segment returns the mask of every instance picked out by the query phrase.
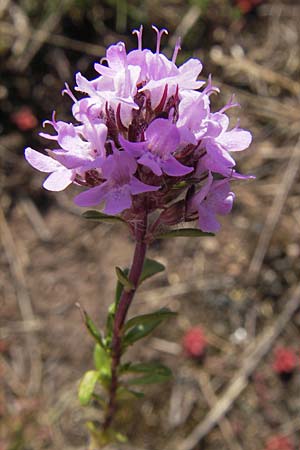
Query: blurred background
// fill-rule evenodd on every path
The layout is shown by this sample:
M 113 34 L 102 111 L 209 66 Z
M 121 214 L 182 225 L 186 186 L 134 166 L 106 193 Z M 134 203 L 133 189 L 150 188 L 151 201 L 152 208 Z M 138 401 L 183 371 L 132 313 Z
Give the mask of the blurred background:
M 92 342 L 85 329 L 75 303 L 79 301 L 99 326 L 103 326 L 114 289 L 114 266 L 125 266 L 130 262 L 133 245 L 126 233 L 116 225 L 98 225 L 84 221 L 72 201 L 76 188 L 56 194 L 41 189 L 42 176 L 24 162 L 23 150 L 27 145 L 41 151 L 46 144 L 38 135 L 43 120 L 50 118 L 54 108 L 59 119 L 70 121 L 71 99 L 60 96 L 66 80 L 73 88 L 75 72 L 80 71 L 88 78 L 94 78 L 93 62 L 105 55 L 105 47 L 120 40 L 125 42 L 128 50 L 136 48 L 136 40 L 130 31 L 144 23 L 144 46 L 154 49 L 155 35 L 150 24 L 168 28 L 169 36 L 163 39 L 164 52 L 170 56 L 177 36 L 182 35 L 182 49 L 176 62 L 181 63 L 193 55 L 204 62 L 203 79 L 212 73 L 214 82 L 221 90 L 220 96 L 212 98 L 215 110 L 225 103 L 234 91 L 242 109 L 230 112 L 233 126 L 239 114 L 242 127 L 253 131 L 254 141 L 250 149 L 239 155 L 238 170 L 256 175 L 256 180 L 234 185 L 236 200 L 232 215 L 222 218 L 222 230 L 216 237 L 195 240 L 184 238 L 156 243 L 148 254 L 166 265 L 166 272 L 146 284 L 136 298 L 132 313 L 150 312 L 165 305 L 178 313 L 178 317 L 159 328 L 153 336 L 132 349 L 136 359 L 161 361 L 173 369 L 174 377 L 168 384 L 145 387 L 146 399 L 128 401 L 121 409 L 117 420 L 129 439 L 126 450 L 221 450 L 298 450 L 300 443 L 300 332 L 299 293 L 300 219 L 299 184 L 300 79 L 300 3 L 296 0 L 162 0 L 131 1 L 121 0 L 0 0 L 0 189 L 0 308 L 0 450 L 84 450 L 87 444 L 86 421 L 102 419 L 95 407 L 80 408 L 76 394 L 78 381 L 85 370 L 92 366 Z M 198 345 L 196 354 L 191 353 L 191 342 Z

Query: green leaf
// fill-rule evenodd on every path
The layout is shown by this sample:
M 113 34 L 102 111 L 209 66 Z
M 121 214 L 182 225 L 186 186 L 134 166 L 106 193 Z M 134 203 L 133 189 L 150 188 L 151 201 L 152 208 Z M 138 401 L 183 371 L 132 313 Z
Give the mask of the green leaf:
M 88 422 L 86 425 L 92 436 L 92 445 L 88 448 L 102 448 L 106 447 L 107 444 L 116 442 L 125 443 L 127 442 L 127 437 L 118 431 L 117 431 L 112 428 L 111 427 L 106 430 L 99 430 L 93 422 Z
M 123 284 L 118 280 L 117 282 L 115 294 L 115 308 L 118 305 L 123 291 Z M 121 272 L 128 278 L 129 270 L 130 269 L 126 268 Z
M 126 274 L 121 268 L 117 267 L 115 269 L 118 280 L 121 284 L 126 292 L 128 292 L 135 289 L 135 288 L 134 284 L 130 281 Z
M 127 330 L 137 325 L 144 324 L 152 323 L 154 321 L 159 320 L 160 322 L 171 317 L 173 317 L 177 315 L 178 314 L 172 311 L 168 308 L 164 307 L 152 313 L 136 316 L 130 319 L 126 322 L 125 327 L 124 329 Z
M 139 392 L 128 388 L 120 385 L 117 391 L 117 398 L 120 400 L 124 399 L 128 399 L 128 396 L 132 397 L 133 396 L 140 399 L 141 398 L 142 398 L 146 395 L 142 392 Z
M 173 375 L 170 369 L 160 363 L 156 362 L 151 362 L 147 363 L 140 363 L 125 365 L 121 368 L 125 367 L 123 372 L 127 372 L 151 374 L 153 375 L 155 374 L 169 377 L 169 376 Z
M 97 371 L 91 370 L 85 373 L 80 382 L 78 392 L 78 397 L 80 402 L 82 406 L 87 406 L 90 401 L 96 384 L 99 377 L 99 375 Z
M 172 375 L 171 370 L 165 366 L 159 363 L 153 362 L 148 363 L 143 363 L 133 364 L 126 368 L 126 372 L 137 373 L 145 374 L 140 377 L 127 380 L 126 382 L 128 385 L 137 384 L 151 384 L 163 382 L 168 380 Z
M 99 376 L 103 379 L 110 379 L 111 375 L 111 359 L 106 350 L 102 348 L 99 344 L 96 344 L 94 350 L 94 355 L 93 353 L 95 369 L 96 368 L 97 369 Z
M 156 239 L 164 239 L 178 237 L 211 237 L 215 235 L 213 233 L 209 233 L 203 232 L 200 230 L 193 228 L 183 228 L 181 229 L 176 229 L 170 230 L 155 236 Z
M 79 303 L 76 304 L 80 310 L 83 319 L 86 327 L 92 336 L 97 342 L 100 346 L 104 347 L 104 342 L 102 338 L 101 333 L 98 329 L 97 327 L 86 311 L 83 309 Z
M 89 220 L 106 222 L 110 223 L 114 223 L 117 222 L 126 223 L 121 217 L 112 215 L 108 215 L 96 210 L 87 210 L 89 211 L 85 211 L 82 215 L 83 217 Z
M 152 259 L 146 259 L 143 266 L 142 273 L 139 280 L 139 284 L 140 284 L 145 280 L 148 278 L 152 277 L 152 276 L 165 270 L 165 269 L 164 265 Z
M 172 374 L 167 375 L 165 374 L 153 373 L 155 374 L 147 374 L 143 376 L 140 377 L 127 380 L 127 384 L 130 385 L 155 384 L 165 382 L 169 380 L 171 378 Z
M 166 319 L 177 314 L 166 308 L 162 308 L 162 309 L 154 313 L 143 315 L 138 316 L 134 317 L 127 322 L 124 329 L 128 330 L 123 339 L 123 345 L 130 345 L 142 338 L 150 334 L 160 323 Z

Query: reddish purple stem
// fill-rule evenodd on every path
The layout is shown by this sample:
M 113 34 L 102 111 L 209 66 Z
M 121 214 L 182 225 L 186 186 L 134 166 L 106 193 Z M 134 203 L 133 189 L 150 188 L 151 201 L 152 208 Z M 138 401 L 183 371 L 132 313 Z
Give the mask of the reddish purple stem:
M 125 322 L 127 313 L 133 299 L 141 275 L 147 249 L 147 245 L 145 241 L 145 237 L 147 229 L 147 216 L 146 214 L 141 225 L 140 223 L 136 233 L 136 244 L 132 263 L 129 275 L 129 279 L 135 288 L 129 291 L 123 290 L 116 313 L 114 323 L 112 345 L 111 383 L 109 393 L 109 401 L 103 427 L 105 431 L 109 428 L 113 420 L 116 410 L 116 396 L 118 385 L 118 370 L 121 358 L 122 348 L 122 342 L 123 326 Z

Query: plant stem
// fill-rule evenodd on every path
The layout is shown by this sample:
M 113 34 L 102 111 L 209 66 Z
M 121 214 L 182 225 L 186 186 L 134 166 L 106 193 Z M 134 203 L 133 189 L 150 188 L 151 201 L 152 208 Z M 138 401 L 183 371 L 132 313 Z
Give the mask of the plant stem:
M 109 393 L 109 400 L 106 415 L 103 426 L 103 430 L 107 430 L 110 426 L 116 411 L 116 394 L 118 386 L 118 369 L 121 359 L 123 326 L 125 322 L 127 313 L 133 299 L 141 275 L 147 249 L 147 245 L 144 240 L 147 229 L 147 215 L 145 215 L 136 232 L 136 242 L 134 254 L 129 276 L 129 279 L 135 288 L 129 291 L 123 290 L 117 309 L 115 316 L 113 332 L 112 345 L 111 381 Z

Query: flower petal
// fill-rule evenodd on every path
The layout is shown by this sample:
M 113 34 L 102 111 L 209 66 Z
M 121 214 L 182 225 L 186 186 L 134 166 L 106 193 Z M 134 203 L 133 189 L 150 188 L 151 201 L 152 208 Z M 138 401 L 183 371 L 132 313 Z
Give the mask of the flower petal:
M 62 167 L 60 163 L 56 161 L 52 158 L 41 153 L 31 148 L 27 147 L 25 150 L 25 158 L 29 163 L 31 166 L 40 171 L 45 172 L 52 172 L 57 170 L 57 169 Z
M 152 191 L 156 191 L 160 189 L 160 186 L 154 186 L 143 183 L 135 177 L 132 177 L 132 179 L 130 183 L 130 190 L 132 195 L 136 195 L 142 193 Z
M 107 194 L 106 199 L 106 204 L 103 212 L 107 214 L 111 214 L 113 215 L 121 213 L 122 211 L 131 207 L 132 203 L 129 187 L 130 186 L 126 185 L 120 188 L 112 190 Z
M 199 218 L 198 219 L 198 224 L 200 229 L 205 232 L 212 232 L 214 233 L 219 231 L 221 227 L 220 228 L 220 223 L 217 221 L 216 216 L 214 212 L 205 207 L 200 205 L 198 209 Z
M 219 137 L 217 139 L 227 151 L 240 151 L 244 150 L 249 147 L 252 141 L 252 136 L 250 132 L 242 130 L 243 129 L 233 129 L 233 130 L 226 132 Z
M 75 177 L 75 172 L 72 170 L 67 169 L 63 170 L 62 168 L 62 170 L 58 170 L 50 174 L 46 179 L 43 184 L 43 187 L 48 190 L 53 191 L 61 191 L 63 190 L 72 183 Z
M 106 182 L 101 185 L 92 188 L 77 195 L 74 199 L 75 204 L 82 207 L 89 206 L 95 206 L 100 204 L 105 198 L 109 190 L 109 186 Z
M 194 170 L 193 167 L 188 167 L 182 164 L 178 161 L 177 161 L 175 157 L 171 156 L 168 160 L 162 162 L 161 165 L 162 169 L 167 175 L 172 176 L 183 176 L 187 174 L 192 172 Z
M 150 168 L 155 175 L 160 176 L 162 175 L 161 162 L 160 158 L 156 157 L 154 157 L 149 151 L 144 154 L 138 159 L 138 163 L 147 167 Z

